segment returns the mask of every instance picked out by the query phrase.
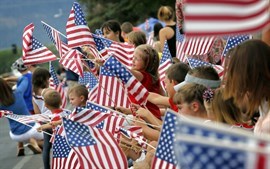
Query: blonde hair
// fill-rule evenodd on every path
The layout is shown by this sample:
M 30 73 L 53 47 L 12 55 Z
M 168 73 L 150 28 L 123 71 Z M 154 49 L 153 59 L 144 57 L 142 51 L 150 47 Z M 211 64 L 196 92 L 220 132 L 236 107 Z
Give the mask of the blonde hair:
M 161 6 L 158 11 L 158 14 L 157 15 L 159 20 L 164 21 L 174 20 L 175 18 L 175 16 L 173 8 L 169 6 Z
M 86 87 L 86 86 L 80 84 L 76 84 L 76 85 L 72 87 L 68 90 L 68 94 L 72 93 L 73 92 L 77 95 L 75 96 L 81 97 L 79 96 L 84 96 L 86 102 L 88 98 L 88 91 Z

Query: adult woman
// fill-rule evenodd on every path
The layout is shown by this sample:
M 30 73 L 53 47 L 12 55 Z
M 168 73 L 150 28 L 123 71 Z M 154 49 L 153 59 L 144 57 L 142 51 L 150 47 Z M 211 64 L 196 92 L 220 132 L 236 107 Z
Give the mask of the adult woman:
M 27 88 L 27 79 L 25 78 L 17 88 L 14 92 L 12 89 L 4 79 L 0 78 L 0 110 L 7 110 L 19 115 L 31 115 L 24 101 L 23 94 L 24 92 Z M 39 140 L 43 139 L 43 138 L 42 134 L 38 133 L 35 129 L 39 127 L 39 123 L 31 123 L 27 125 L 18 122 L 14 120 L 8 118 L 10 129 L 10 135 L 11 139 L 18 142 L 18 151 L 17 156 L 22 156 L 24 155 L 24 151 L 23 142 L 29 141 L 28 147 L 36 154 L 41 152 L 41 150 L 38 145 L 37 140 Z
M 160 44 L 163 52 L 163 48 L 166 40 L 167 40 L 168 46 L 172 57 L 175 57 L 176 55 L 176 22 L 174 21 L 175 17 L 174 10 L 169 6 L 161 6 L 158 11 L 158 19 L 163 22 L 165 23 L 165 27 L 160 30 L 159 33 Z
M 121 35 L 121 31 L 122 33 L 120 23 L 115 20 L 110 20 L 103 23 L 103 25 L 101 27 L 102 33 L 103 31 L 103 36 L 108 39 L 118 42 L 125 42 L 122 36 Z
M 258 134 L 265 133 L 270 134 L 270 112 L 269 114 L 270 106 L 270 84 L 269 86 L 270 78 L 270 47 L 264 42 L 260 40 L 249 40 L 237 46 L 230 54 L 230 62 L 227 71 L 226 75 L 227 79 L 225 83 L 225 89 L 224 93 L 225 99 L 228 98 L 233 97 L 236 104 L 239 105 L 242 110 L 246 112 L 250 118 L 258 109 L 260 112 L 260 117 L 255 125 L 254 132 Z

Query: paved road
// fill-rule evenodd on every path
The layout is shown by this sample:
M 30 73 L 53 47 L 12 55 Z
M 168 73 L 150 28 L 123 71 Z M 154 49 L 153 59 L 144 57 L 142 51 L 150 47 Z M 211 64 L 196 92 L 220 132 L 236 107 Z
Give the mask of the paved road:
M 16 142 L 11 140 L 9 136 L 9 127 L 7 119 L 1 117 L 0 122 L 0 169 L 43 169 L 42 158 L 41 154 L 37 155 L 33 155 L 33 154 L 26 146 L 25 151 L 25 156 L 21 157 L 17 157 L 16 155 L 17 151 L 17 147 L 16 149 L 17 144 Z

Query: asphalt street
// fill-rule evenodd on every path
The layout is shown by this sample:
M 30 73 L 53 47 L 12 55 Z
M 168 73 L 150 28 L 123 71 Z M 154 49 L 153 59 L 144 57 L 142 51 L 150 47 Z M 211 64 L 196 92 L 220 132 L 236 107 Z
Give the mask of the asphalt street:
M 9 127 L 8 120 L 4 118 L 1 118 L 0 121 L 0 169 L 43 169 L 42 158 L 41 154 L 35 155 L 34 155 L 32 151 L 26 147 L 25 148 L 25 156 L 19 157 L 16 156 L 17 150 L 17 144 L 16 142 L 11 140 L 9 134 Z

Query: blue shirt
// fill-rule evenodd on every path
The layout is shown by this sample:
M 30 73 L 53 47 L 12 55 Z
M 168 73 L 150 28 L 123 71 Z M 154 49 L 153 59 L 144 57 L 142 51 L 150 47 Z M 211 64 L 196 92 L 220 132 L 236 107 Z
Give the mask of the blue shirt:
M 20 87 L 22 86 L 19 86 L 13 93 L 14 99 L 15 97 L 15 102 L 12 104 L 8 106 L 4 106 L 2 104 L 0 107 L 1 110 L 6 110 L 11 111 L 15 114 L 22 115 L 31 115 L 25 103 L 23 96 L 23 91 L 26 90 Z M 11 132 L 16 135 L 24 134 L 25 133 L 31 129 L 32 128 L 23 124 L 10 119 L 8 119 L 10 127 Z M 34 123 L 30 123 L 27 125 L 34 126 Z
M 31 84 L 32 78 L 32 73 L 26 73 L 28 74 L 24 74 L 21 78 L 19 78 L 17 83 L 17 87 L 21 85 L 26 85 L 22 87 L 25 89 L 23 96 L 26 104 L 29 111 L 33 111 L 34 107 L 33 109 L 32 96 L 32 82 Z

